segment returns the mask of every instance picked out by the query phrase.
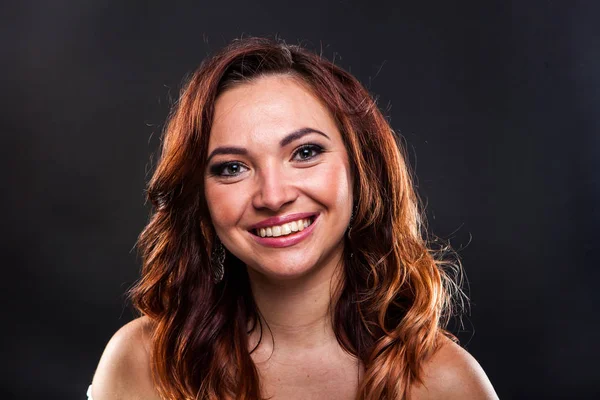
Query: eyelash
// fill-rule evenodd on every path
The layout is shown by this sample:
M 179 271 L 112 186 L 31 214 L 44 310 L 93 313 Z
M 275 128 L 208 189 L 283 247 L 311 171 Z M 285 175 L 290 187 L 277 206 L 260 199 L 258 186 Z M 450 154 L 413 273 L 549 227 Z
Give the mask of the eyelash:
M 235 177 L 239 174 L 229 174 L 231 175 L 224 174 L 225 169 L 233 165 L 244 166 L 242 162 L 233 161 L 231 162 L 226 162 L 214 165 L 209 169 L 212 175 L 224 178 L 230 178 Z M 294 157 L 304 150 L 309 150 L 316 153 L 312 156 L 306 159 L 296 160 L 299 162 L 307 162 L 311 161 L 325 150 L 320 146 L 316 144 L 311 143 L 307 143 L 298 147 L 293 154 Z
M 307 149 L 316 152 L 316 154 L 307 159 L 298 160 L 298 161 L 303 162 L 311 161 L 312 159 L 322 153 L 324 150 L 322 147 L 316 144 L 311 143 L 307 143 L 307 144 L 302 145 L 295 150 L 293 154 L 294 156 L 298 154 L 302 151 Z

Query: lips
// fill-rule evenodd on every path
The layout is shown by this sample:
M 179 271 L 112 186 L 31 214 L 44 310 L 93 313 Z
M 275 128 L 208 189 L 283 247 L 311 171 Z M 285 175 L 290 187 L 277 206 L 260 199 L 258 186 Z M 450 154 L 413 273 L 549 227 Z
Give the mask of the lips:
M 297 221 L 301 219 L 305 219 L 309 218 L 313 219 L 320 213 L 316 212 L 307 212 L 301 213 L 289 214 L 285 216 L 273 217 L 260 221 L 260 222 L 249 227 L 248 229 L 251 233 L 255 233 L 256 229 L 264 228 L 282 225 L 293 221 Z
M 266 247 L 280 248 L 292 246 L 310 237 L 320 219 L 318 214 L 305 213 L 303 214 L 293 214 L 291 219 L 293 222 L 298 215 L 304 215 L 304 218 L 310 218 L 306 216 L 314 215 L 311 219 L 312 223 L 303 229 L 289 234 L 276 237 L 269 237 L 267 236 L 263 237 L 256 235 L 256 227 L 254 232 L 250 231 L 252 239 L 253 239 L 259 244 Z M 291 220 L 287 216 L 284 220 Z M 260 223 L 264 226 L 264 221 Z M 258 228 L 259 230 L 266 228 Z M 279 219 L 280 222 L 283 219 Z
M 285 236 L 303 230 L 312 224 L 314 218 L 305 218 L 299 220 L 286 223 L 280 225 L 276 225 L 264 228 L 258 228 L 250 232 L 258 236 L 265 237 L 274 237 Z

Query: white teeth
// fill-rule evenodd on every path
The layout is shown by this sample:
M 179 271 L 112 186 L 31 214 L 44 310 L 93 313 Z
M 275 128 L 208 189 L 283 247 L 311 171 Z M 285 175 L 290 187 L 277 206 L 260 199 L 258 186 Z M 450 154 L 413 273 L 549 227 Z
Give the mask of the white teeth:
M 293 232 L 302 231 L 311 224 L 311 219 L 302 219 L 277 226 L 270 227 L 264 228 L 260 228 L 256 230 L 256 234 L 262 237 L 277 237 L 291 234 Z
M 291 229 L 290 224 L 284 224 L 282 227 L 282 235 L 287 235 L 291 233 Z

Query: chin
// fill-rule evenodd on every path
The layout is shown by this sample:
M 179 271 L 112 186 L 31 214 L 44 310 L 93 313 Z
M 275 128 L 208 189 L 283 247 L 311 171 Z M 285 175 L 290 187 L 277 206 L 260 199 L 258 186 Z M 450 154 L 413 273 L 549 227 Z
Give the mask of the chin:
M 301 278 L 320 271 L 328 265 L 333 265 L 335 263 L 327 262 L 321 257 L 311 257 L 311 259 L 307 259 L 305 251 L 298 255 L 298 259 L 294 263 L 293 256 L 289 254 L 284 259 L 280 260 L 276 257 L 271 259 L 262 261 L 254 260 L 252 264 L 247 264 L 249 269 L 256 273 L 273 280 L 288 281 Z
M 284 264 L 280 263 L 272 266 L 263 264 L 259 267 L 255 267 L 249 266 L 254 272 L 271 279 L 284 280 L 286 281 L 300 278 L 309 274 L 316 269 L 316 265 Z

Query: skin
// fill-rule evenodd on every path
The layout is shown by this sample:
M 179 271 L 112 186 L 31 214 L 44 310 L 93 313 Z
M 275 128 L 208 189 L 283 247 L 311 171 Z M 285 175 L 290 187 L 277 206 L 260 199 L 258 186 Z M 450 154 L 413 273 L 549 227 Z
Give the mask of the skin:
M 326 108 L 308 88 L 290 76 L 268 76 L 231 88 L 218 98 L 209 143 L 209 155 L 217 148 L 236 146 L 245 149 L 245 154 L 218 154 L 210 159 L 205 176 L 205 194 L 213 225 L 224 246 L 247 265 L 255 302 L 270 329 L 264 329 L 261 344 L 252 356 L 259 372 L 265 395 L 276 399 L 354 399 L 363 368 L 356 358 L 345 353 L 336 340 L 328 314 L 332 284 L 340 278 L 340 262 L 343 250 L 343 238 L 349 223 L 353 203 L 352 182 L 347 153 L 335 122 Z M 93 400 L 114 399 L 153 399 L 158 397 L 152 387 L 149 355 L 151 323 L 145 316 L 122 327 L 110 341 L 98 367 L 93 383 Z M 441 348 L 423 365 L 424 384 L 411 386 L 411 399 L 493 399 L 498 398 L 478 362 L 458 345 L 444 338 Z M 319 218 L 311 235 L 296 245 L 283 248 L 266 247 L 256 242 L 248 230 L 250 226 L 269 217 L 286 215 L 299 212 L 320 212 Z M 289 133 L 307 127 L 318 130 L 328 137 L 313 132 L 283 146 L 279 144 Z M 319 145 L 324 151 L 304 150 L 298 153 L 298 148 L 308 143 Z M 258 337 L 249 337 L 249 347 L 254 348 Z

